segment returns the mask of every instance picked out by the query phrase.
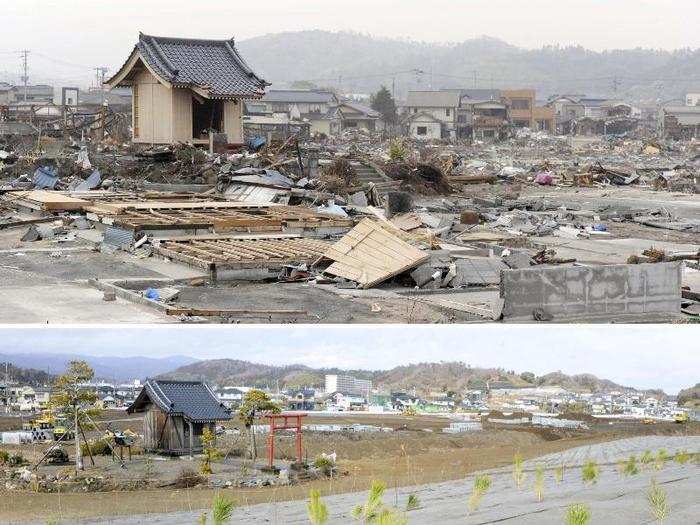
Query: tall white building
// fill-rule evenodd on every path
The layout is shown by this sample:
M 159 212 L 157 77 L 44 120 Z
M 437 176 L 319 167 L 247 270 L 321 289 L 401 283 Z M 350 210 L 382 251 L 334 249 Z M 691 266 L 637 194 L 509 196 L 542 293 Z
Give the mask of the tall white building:
M 372 387 L 372 382 L 369 380 L 356 379 L 355 377 L 346 375 L 325 375 L 325 391 L 327 395 L 336 392 L 347 394 L 359 395 L 368 397 Z

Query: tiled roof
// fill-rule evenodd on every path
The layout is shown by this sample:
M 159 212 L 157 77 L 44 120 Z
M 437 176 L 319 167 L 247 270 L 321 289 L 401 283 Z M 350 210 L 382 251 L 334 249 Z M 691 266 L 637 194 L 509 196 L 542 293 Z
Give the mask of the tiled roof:
M 380 118 L 380 113 L 372 108 L 355 102 L 351 102 L 347 101 L 342 103 L 342 106 L 346 106 L 358 112 L 363 114 L 369 118 Z
M 460 105 L 460 95 L 458 92 L 442 91 L 409 91 L 407 99 L 406 106 L 411 107 L 436 107 L 455 108 Z
M 144 386 L 141 392 L 133 404 L 127 409 L 128 413 L 138 412 L 148 400 L 172 416 L 181 416 L 188 420 L 195 422 L 207 422 L 231 419 L 231 411 L 222 404 L 208 386 L 202 382 L 192 381 L 148 380 Z
M 262 99 L 267 102 L 290 103 L 304 103 L 333 104 L 337 102 L 336 96 L 331 92 L 327 91 L 305 90 L 291 90 L 268 90 Z
M 210 98 L 258 98 L 263 95 L 266 82 L 255 75 L 236 50 L 233 40 L 210 40 L 158 37 L 140 34 L 139 41 L 136 47 L 142 59 L 163 79 L 176 87 L 189 87 L 200 88 L 208 92 Z

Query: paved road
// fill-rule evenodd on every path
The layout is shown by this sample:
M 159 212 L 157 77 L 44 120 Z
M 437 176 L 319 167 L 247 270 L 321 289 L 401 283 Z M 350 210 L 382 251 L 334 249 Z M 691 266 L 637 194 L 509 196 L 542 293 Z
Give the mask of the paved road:
M 479 509 L 470 514 L 467 508 L 467 501 L 473 482 L 473 475 L 467 479 L 400 489 L 397 494 L 389 490 L 384 502 L 404 508 L 409 493 L 415 493 L 421 501 L 421 508 L 407 513 L 409 524 L 485 524 L 500 523 L 532 525 L 562 524 L 566 506 L 576 502 L 586 503 L 592 510 L 591 523 L 613 523 L 617 525 L 653 523 L 646 502 L 646 495 L 652 476 L 667 492 L 671 511 L 665 525 L 699 523 L 700 503 L 697 492 L 700 485 L 700 467 L 696 464 L 680 465 L 670 460 L 660 472 L 648 467 L 636 476 L 621 476 L 615 462 L 632 454 L 640 455 L 646 450 L 656 451 L 662 447 L 671 454 L 681 450 L 700 452 L 700 436 L 678 437 L 649 436 L 626 439 L 602 444 L 579 447 L 526 462 L 525 466 L 527 479 L 522 490 L 515 489 L 510 469 L 490 470 L 493 483 Z M 262 504 L 238 509 L 231 523 L 287 525 L 308 524 L 304 500 L 274 504 Z M 170 514 L 81 521 L 82 525 L 127 525 L 148 524 L 189 525 L 196 522 L 199 512 L 182 512 Z M 323 498 L 330 509 L 330 524 L 353 523 L 350 513 L 353 507 L 365 499 L 367 493 L 350 493 Z M 539 463 L 551 469 L 565 463 L 567 467 L 563 483 L 557 483 L 552 469 L 547 471 L 543 502 L 537 502 L 532 488 L 533 470 Z M 580 466 L 588 459 L 596 459 L 601 467 L 599 481 L 593 485 L 585 485 L 581 479 Z

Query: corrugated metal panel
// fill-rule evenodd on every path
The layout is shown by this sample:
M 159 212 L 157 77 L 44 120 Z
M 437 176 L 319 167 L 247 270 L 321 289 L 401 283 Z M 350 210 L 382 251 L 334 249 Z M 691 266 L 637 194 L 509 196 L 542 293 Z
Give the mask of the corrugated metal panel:
M 101 176 L 99 170 L 94 170 L 90 176 L 76 186 L 75 191 L 85 191 L 90 190 L 96 188 L 100 184 L 101 180 Z
M 58 181 L 58 176 L 55 169 L 48 166 L 38 168 L 35 172 L 33 180 L 35 188 L 40 189 L 53 189 Z
M 113 226 L 109 226 L 104 233 L 103 241 L 104 243 L 117 248 L 127 247 L 132 245 L 135 239 L 134 236 L 134 231 Z
M 266 203 L 273 202 L 278 195 L 283 195 L 287 193 L 285 190 L 280 190 L 266 187 L 240 184 L 233 184 L 225 190 L 224 195 L 226 199 L 235 201 L 257 203 Z

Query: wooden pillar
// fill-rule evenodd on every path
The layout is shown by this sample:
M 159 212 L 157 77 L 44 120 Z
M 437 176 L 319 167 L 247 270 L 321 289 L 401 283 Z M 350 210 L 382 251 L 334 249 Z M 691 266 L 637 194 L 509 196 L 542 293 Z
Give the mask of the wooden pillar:
M 191 421 L 188 421 L 189 435 L 189 452 L 190 458 L 193 458 L 194 440 L 193 425 Z
M 296 440 L 297 463 L 301 464 L 303 459 L 302 454 L 302 418 L 297 416 Z
M 268 436 L 268 465 L 271 469 L 273 467 L 274 459 L 274 447 L 275 425 L 275 419 L 273 416 L 270 420 L 270 430 Z

